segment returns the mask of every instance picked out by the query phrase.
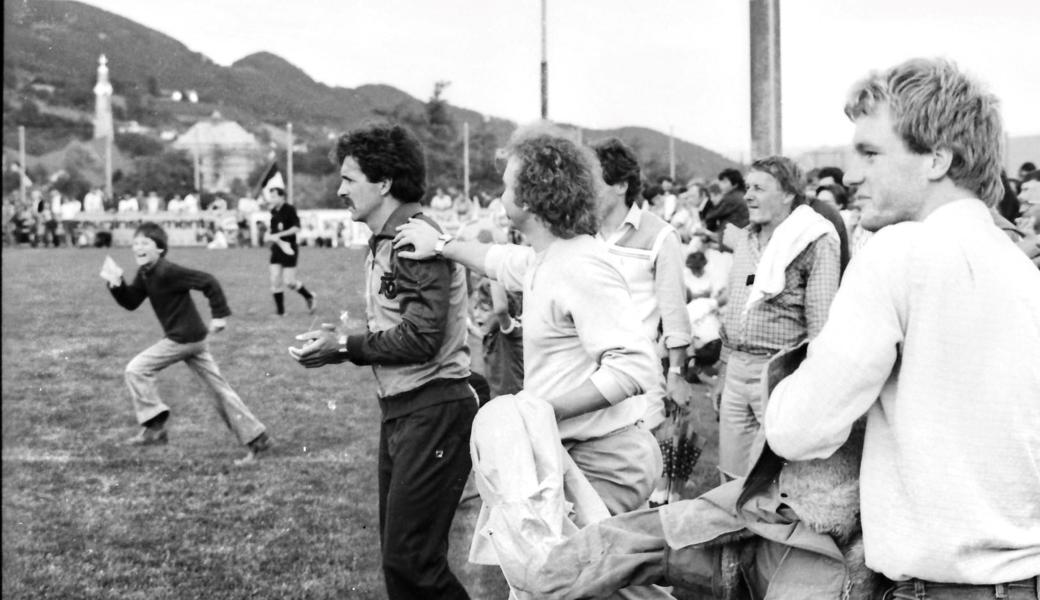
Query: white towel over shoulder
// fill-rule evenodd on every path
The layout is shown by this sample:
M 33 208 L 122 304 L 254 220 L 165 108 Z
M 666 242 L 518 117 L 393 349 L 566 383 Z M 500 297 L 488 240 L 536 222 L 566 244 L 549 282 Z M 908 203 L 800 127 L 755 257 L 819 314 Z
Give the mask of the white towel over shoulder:
M 830 236 L 838 242 L 838 235 L 833 225 L 808 205 L 801 205 L 794 210 L 776 229 L 762 254 L 756 271 L 753 285 L 744 308 L 745 313 L 756 301 L 770 298 L 783 291 L 786 279 L 786 267 L 812 243 L 824 236 Z

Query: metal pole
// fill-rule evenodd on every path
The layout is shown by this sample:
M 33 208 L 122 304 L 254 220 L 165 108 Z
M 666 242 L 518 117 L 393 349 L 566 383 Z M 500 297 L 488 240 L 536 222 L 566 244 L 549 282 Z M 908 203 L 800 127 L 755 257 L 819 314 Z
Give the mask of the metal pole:
M 291 122 L 287 124 L 287 179 L 286 183 L 287 189 L 287 201 L 291 206 L 294 202 L 293 201 L 293 133 L 292 124 Z
M 669 176 L 674 181 L 676 172 L 676 168 L 674 136 L 674 127 L 670 127 L 669 140 Z
M 25 146 L 25 126 L 18 126 L 19 142 L 20 179 L 20 196 L 22 205 L 24 206 L 27 200 L 26 195 L 26 188 L 25 183 L 27 170 Z
M 752 159 L 782 153 L 781 120 L 781 104 L 780 10 L 778 0 L 749 0 L 750 42 L 751 113 Z
M 194 186 L 193 194 L 201 194 L 200 154 L 199 142 L 197 128 L 194 133 L 194 142 L 192 145 L 193 171 L 193 182 Z
M 463 122 L 463 156 L 464 178 L 464 194 L 468 202 L 469 201 L 470 195 L 470 169 L 469 146 L 469 127 L 468 122 Z
M 542 0 L 541 3 L 541 119 L 548 119 L 548 85 L 547 46 L 546 21 L 546 0 Z

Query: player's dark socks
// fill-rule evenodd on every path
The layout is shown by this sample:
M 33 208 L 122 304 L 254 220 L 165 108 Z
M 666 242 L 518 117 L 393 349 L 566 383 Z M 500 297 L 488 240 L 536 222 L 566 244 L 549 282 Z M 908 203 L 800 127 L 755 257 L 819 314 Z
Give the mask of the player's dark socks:
M 297 292 L 307 300 L 311 300 L 313 298 L 313 294 L 305 288 L 305 286 L 301 283 L 296 289 Z
M 283 315 L 285 311 L 284 308 L 284 292 L 274 292 L 273 295 L 276 306 L 276 310 L 278 315 Z

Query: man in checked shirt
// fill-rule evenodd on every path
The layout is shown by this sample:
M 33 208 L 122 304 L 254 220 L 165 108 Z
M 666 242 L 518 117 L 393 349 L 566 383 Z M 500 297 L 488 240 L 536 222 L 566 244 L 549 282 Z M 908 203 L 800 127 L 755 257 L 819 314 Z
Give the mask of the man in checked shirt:
M 750 224 L 738 233 L 729 283 L 729 301 L 724 308 L 721 334 L 725 371 L 719 407 L 719 467 L 724 481 L 745 476 L 750 468 L 751 448 L 759 435 L 765 409 L 761 399 L 761 384 L 763 369 L 767 361 L 780 350 L 797 345 L 817 334 L 823 326 L 839 283 L 840 265 L 839 239 L 833 225 L 809 207 L 795 201 L 805 188 L 799 168 L 789 158 L 774 156 L 754 161 L 746 178 L 748 186 L 744 197 L 748 204 Z

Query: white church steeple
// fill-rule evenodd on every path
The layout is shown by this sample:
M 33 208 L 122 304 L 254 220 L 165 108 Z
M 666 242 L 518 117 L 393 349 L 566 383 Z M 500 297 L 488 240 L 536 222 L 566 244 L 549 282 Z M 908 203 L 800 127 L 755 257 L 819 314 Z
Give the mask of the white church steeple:
M 107 58 L 102 54 L 99 58 L 99 65 L 97 71 L 97 82 L 94 88 L 96 99 L 94 125 L 94 139 L 100 139 L 104 138 L 113 139 L 114 135 L 114 128 L 112 112 L 112 99 L 113 89 L 108 76 Z

